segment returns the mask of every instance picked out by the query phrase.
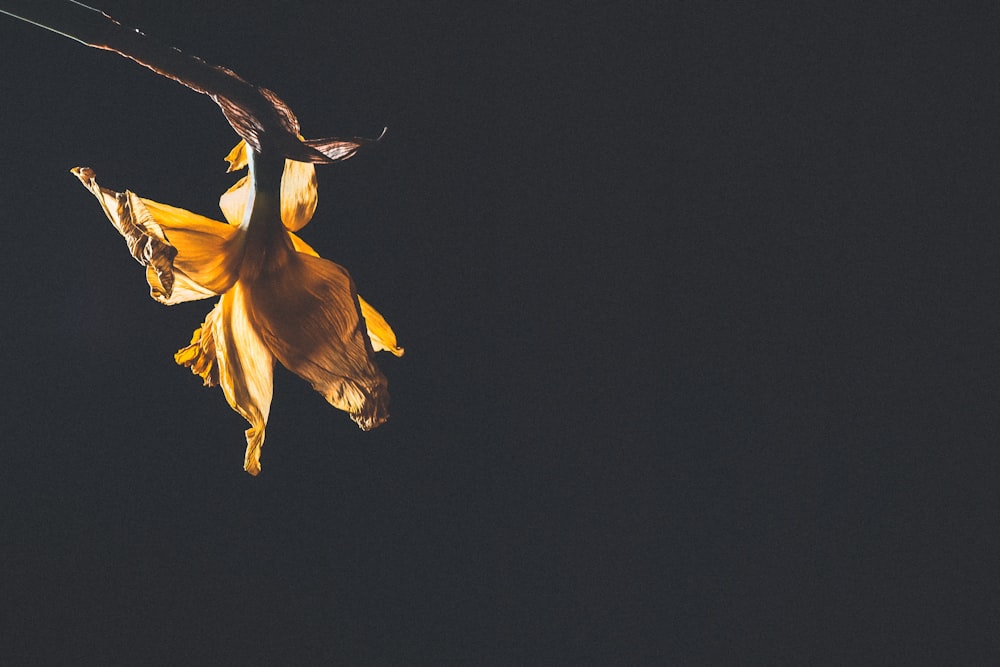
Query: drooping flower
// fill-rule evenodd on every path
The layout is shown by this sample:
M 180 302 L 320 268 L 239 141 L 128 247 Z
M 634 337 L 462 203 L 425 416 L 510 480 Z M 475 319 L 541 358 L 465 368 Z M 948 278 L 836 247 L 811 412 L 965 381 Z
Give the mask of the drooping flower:
M 82 3 L 20 3 L 0 11 L 93 47 L 115 52 L 214 100 L 242 142 L 229 156 L 230 170 L 247 167 L 249 173 L 219 201 L 229 225 L 128 193 L 99 187 L 90 168 L 72 170 L 97 198 L 110 220 L 125 238 L 133 257 L 145 266 L 152 297 L 165 304 L 222 296 L 187 346 L 174 355 L 178 363 L 189 367 L 209 385 L 220 384 L 231 407 L 249 421 L 245 470 L 256 475 L 271 400 L 273 367 L 275 359 L 308 381 L 334 406 L 346 411 L 366 431 L 387 419 L 388 394 L 385 379 L 374 364 L 373 351 L 386 350 L 402 355 L 391 328 L 375 310 L 358 296 L 347 270 L 322 258 L 293 233 L 309 222 L 317 204 L 314 165 L 347 159 L 372 140 L 356 138 L 303 139 L 294 113 L 273 91 L 245 80 L 236 73 L 160 43 Z
M 145 267 L 152 298 L 166 305 L 221 296 L 187 346 L 175 353 L 176 362 L 189 368 L 209 386 L 220 385 L 230 406 L 249 422 L 244 468 L 252 475 L 259 474 L 261 450 L 272 397 L 272 373 L 275 360 L 307 381 L 335 407 L 347 412 L 364 431 L 376 427 L 388 419 L 387 381 L 374 363 L 374 351 L 389 351 L 399 357 L 404 353 L 386 320 L 359 296 L 347 270 L 321 257 L 295 233 L 311 220 L 317 200 L 314 164 L 294 161 L 276 153 L 262 154 L 241 141 L 227 157 L 232 171 L 248 167 L 249 172 L 219 199 L 226 223 L 140 197 L 129 191 L 117 192 L 98 186 L 93 170 L 79 167 L 71 170 L 96 197 L 112 223 L 123 236 L 133 257 Z M 356 147 L 343 153 L 346 159 Z

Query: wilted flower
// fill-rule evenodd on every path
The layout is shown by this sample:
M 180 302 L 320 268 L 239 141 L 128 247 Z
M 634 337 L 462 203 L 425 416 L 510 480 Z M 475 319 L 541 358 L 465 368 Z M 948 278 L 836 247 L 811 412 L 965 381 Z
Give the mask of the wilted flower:
M 220 385 L 230 406 L 249 422 L 244 469 L 256 476 L 272 395 L 272 373 L 275 360 L 312 384 L 333 406 L 345 411 L 365 431 L 387 420 L 388 393 L 386 379 L 375 365 L 373 351 L 386 350 L 398 356 L 404 354 L 386 320 L 360 297 L 346 269 L 322 258 L 294 233 L 310 222 L 317 203 L 315 168 L 312 164 L 288 160 L 282 155 L 258 153 L 241 141 L 227 157 L 231 171 L 249 167 L 249 172 L 222 196 L 219 203 L 228 224 L 140 197 L 131 192 L 116 192 L 99 186 L 91 169 L 79 167 L 71 170 L 97 198 L 110 220 L 125 239 L 133 257 L 145 266 L 152 298 L 167 305 L 221 295 L 188 345 L 176 353 L 175 360 L 201 377 L 208 386 Z M 345 141 L 344 157 L 349 157 L 358 146 Z
M 294 113 L 272 90 L 250 83 L 228 68 L 211 64 L 160 43 L 82 3 L 23 3 L 1 8 L 2 12 L 94 47 L 115 52 L 214 100 L 242 141 L 229 155 L 230 171 L 247 167 L 249 173 L 221 197 L 220 205 L 229 225 L 128 193 L 119 193 L 98 186 L 93 170 L 79 167 L 72 170 L 97 198 L 110 220 L 124 237 L 134 258 L 144 265 L 153 298 L 165 304 L 222 296 L 187 346 L 176 353 L 175 360 L 203 378 L 206 385 L 221 385 L 229 404 L 248 421 L 245 469 L 256 476 L 272 394 L 272 373 L 275 359 L 311 383 L 332 405 L 348 412 L 363 430 L 372 429 L 388 419 L 386 380 L 374 363 L 374 351 L 387 350 L 399 356 L 403 353 L 385 319 L 358 296 L 347 270 L 320 257 L 294 233 L 308 223 L 316 207 L 315 165 L 345 160 L 371 140 L 356 138 L 303 139 Z

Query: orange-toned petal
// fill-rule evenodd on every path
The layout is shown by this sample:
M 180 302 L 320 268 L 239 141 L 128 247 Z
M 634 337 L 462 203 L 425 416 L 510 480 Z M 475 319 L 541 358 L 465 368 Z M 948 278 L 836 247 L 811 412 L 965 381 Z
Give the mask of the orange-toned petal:
M 96 175 L 92 169 L 77 167 L 70 170 L 98 200 L 106 215 L 125 240 L 130 252 L 134 259 L 146 267 L 153 298 L 168 298 L 172 291 L 175 277 L 172 268 L 172 263 L 177 251 L 167 241 L 161 228 L 151 220 L 137 216 L 134 210 L 134 197 L 129 193 L 119 193 L 100 186 L 96 180 Z
M 285 227 L 291 231 L 296 231 L 304 227 L 311 219 L 317 207 L 317 182 L 314 164 L 285 160 L 281 182 L 281 218 Z M 220 197 L 219 205 L 227 221 L 232 225 L 239 226 L 244 222 L 247 204 L 250 200 L 252 187 L 248 175 L 241 178 Z M 245 145 L 242 141 L 226 158 L 230 163 L 230 170 L 246 168 L 247 162 Z
M 147 209 L 143 200 L 130 192 L 119 193 L 102 187 L 97 183 L 93 169 L 78 167 L 71 170 L 96 197 L 112 223 L 125 239 L 131 254 L 138 262 L 146 267 L 146 275 L 152 297 L 162 303 L 169 305 L 186 301 L 206 298 L 215 294 L 212 288 L 201 281 L 206 277 L 199 271 L 193 271 L 194 277 L 186 272 L 196 268 L 184 259 L 178 264 L 178 251 L 164 229 Z M 225 227 L 219 223 L 213 223 L 218 231 Z M 194 215 L 180 209 L 175 209 L 190 216 Z M 189 251 L 191 244 L 183 244 Z
M 364 431 L 376 427 L 388 418 L 388 394 L 386 380 L 374 363 L 374 355 L 364 327 L 353 284 L 346 270 L 332 262 L 303 253 L 297 253 L 285 268 L 248 286 L 250 317 L 269 350 L 282 364 L 306 380 L 334 406 L 349 413 Z
M 319 254 L 308 244 L 297 235 L 293 233 L 289 232 L 289 236 L 292 241 L 293 247 L 296 252 L 304 253 L 315 257 L 319 257 Z
M 273 386 L 273 357 L 252 324 L 246 302 L 247 294 L 241 283 L 237 284 L 220 299 L 218 312 L 212 319 L 212 333 L 215 346 L 219 382 L 231 407 L 248 421 L 252 427 L 246 430 L 247 447 L 245 455 L 244 469 L 253 476 L 260 472 L 260 454 L 271 403 Z
M 377 311 L 358 294 L 358 299 L 362 315 L 365 320 L 368 335 L 374 351 L 389 351 L 397 357 L 403 356 L 404 348 L 398 346 L 395 335 L 390 326 L 381 314 Z M 319 257 L 318 253 L 297 235 L 289 232 L 294 248 L 297 252 Z
M 248 176 L 243 176 L 220 197 L 219 205 L 228 223 L 233 226 L 239 226 L 243 223 L 248 202 L 252 193 L 252 188 Z
M 219 382 L 219 371 L 216 363 L 217 355 L 214 337 L 216 320 L 221 312 L 221 304 L 217 304 L 209 313 L 200 327 L 194 331 L 190 344 L 175 353 L 174 358 L 177 364 L 190 368 L 192 373 L 201 377 L 205 386 L 216 386 Z
M 219 204 L 225 218 L 231 225 L 238 226 L 242 224 L 246 208 L 251 192 L 251 188 L 248 176 L 243 176 L 221 196 Z M 225 158 L 229 165 L 227 173 L 240 170 L 246 168 L 248 164 L 246 142 L 241 139 Z
M 289 231 L 298 231 L 310 221 L 316 209 L 317 203 L 317 182 L 314 164 L 294 161 L 286 159 L 281 182 L 281 218 L 284 225 Z
M 175 271 L 213 294 L 220 294 L 231 287 L 237 278 L 242 257 L 241 232 L 229 225 L 181 209 L 141 198 L 145 210 L 163 231 L 165 238 L 178 251 L 173 263 Z
M 224 159 L 229 163 L 227 173 L 242 169 L 247 166 L 247 161 L 246 142 L 242 138 Z
M 372 346 L 375 351 L 388 351 L 398 357 L 404 356 L 404 348 L 398 346 L 395 334 L 383 316 L 362 298 L 358 294 L 358 300 Z

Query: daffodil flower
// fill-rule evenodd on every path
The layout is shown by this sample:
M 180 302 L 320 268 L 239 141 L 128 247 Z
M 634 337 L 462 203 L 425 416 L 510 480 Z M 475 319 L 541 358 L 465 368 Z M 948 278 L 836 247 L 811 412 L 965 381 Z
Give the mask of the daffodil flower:
M 364 431 L 376 427 L 388 419 L 388 383 L 374 362 L 374 351 L 404 354 L 385 319 L 359 296 L 346 269 L 321 257 L 295 234 L 311 220 L 317 204 L 315 168 L 311 163 L 290 160 L 276 152 L 262 154 L 241 141 L 227 157 L 232 171 L 249 167 L 248 173 L 222 196 L 219 203 L 227 224 L 141 197 L 129 191 L 117 192 L 99 186 L 91 168 L 76 168 L 71 170 L 96 197 L 112 223 L 123 236 L 133 257 L 144 265 L 152 298 L 167 305 L 217 296 L 221 297 L 192 337 L 190 344 L 177 352 L 174 360 L 202 378 L 206 386 L 220 385 L 230 406 L 249 422 L 244 469 L 253 476 L 260 472 L 260 457 L 272 396 L 272 375 L 275 360 L 310 383 L 333 406 L 347 412 Z M 358 146 L 344 140 L 346 158 Z
M 187 346 L 177 352 L 174 359 L 202 378 L 207 386 L 220 385 L 231 407 L 249 422 L 244 470 L 256 476 L 272 397 L 272 375 L 275 359 L 310 383 L 334 406 L 349 413 L 364 431 L 376 427 L 388 418 L 386 380 L 374 363 L 374 351 L 385 350 L 400 356 L 403 352 L 386 320 L 359 296 L 346 269 L 323 259 L 294 233 L 310 221 L 316 207 L 315 165 L 345 160 L 370 140 L 358 138 L 303 139 L 294 113 L 272 90 L 250 83 L 231 70 L 167 47 L 101 12 L 74 0 L 64 3 L 33 0 L 0 0 L 0 11 L 96 48 L 115 52 L 214 100 L 242 141 L 229 155 L 230 171 L 248 168 L 248 174 L 223 195 L 219 203 L 228 224 L 139 197 L 130 191 L 120 193 L 99 186 L 92 169 L 79 167 L 72 170 L 97 198 L 111 222 L 125 238 L 132 256 L 144 266 L 152 297 L 167 305 L 216 296 L 221 297 Z

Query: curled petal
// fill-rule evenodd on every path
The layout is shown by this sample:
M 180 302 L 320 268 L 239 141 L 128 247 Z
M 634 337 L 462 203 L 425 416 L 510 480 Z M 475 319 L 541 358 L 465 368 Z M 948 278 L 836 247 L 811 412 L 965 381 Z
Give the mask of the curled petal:
M 251 427 L 246 430 L 247 447 L 245 455 L 244 469 L 253 476 L 260 472 L 260 454 L 271 403 L 273 386 L 273 356 L 255 330 L 247 309 L 247 294 L 241 283 L 237 283 L 231 290 L 224 294 L 214 315 L 210 315 L 218 372 L 218 379 L 227 400 L 232 408 L 250 423 Z
M 229 163 L 227 173 L 239 170 L 246 168 L 248 163 L 246 142 L 242 138 L 224 159 Z
M 242 257 L 242 233 L 231 226 L 190 212 L 146 199 L 141 199 L 145 209 L 163 231 L 168 242 L 178 250 L 174 262 L 174 269 L 215 294 L 220 294 L 231 287 L 237 278 Z
M 388 418 L 388 394 L 386 380 L 374 363 L 372 348 L 365 330 L 353 284 L 346 270 L 332 262 L 303 253 L 296 253 L 295 258 L 283 270 L 261 278 L 248 287 L 251 320 L 270 351 L 283 365 L 306 380 L 334 406 L 349 413 L 364 431 L 376 427 Z
M 146 276 L 153 299 L 167 305 L 207 298 L 221 293 L 230 287 L 236 279 L 241 255 L 238 231 L 229 226 L 178 208 L 143 199 L 130 192 L 119 193 L 99 186 L 92 169 L 76 167 L 72 171 L 99 201 L 108 218 L 125 239 L 133 257 L 146 267 Z
M 175 353 L 174 358 L 177 364 L 190 368 L 192 373 L 201 377 L 205 386 L 215 386 L 219 384 L 219 371 L 216 361 L 217 355 L 214 336 L 216 321 L 221 311 L 221 304 L 217 304 L 215 308 L 207 315 L 202 325 L 194 331 L 190 344 Z
M 153 298 L 159 300 L 169 299 L 173 291 L 175 278 L 172 266 L 177 250 L 168 243 L 161 228 L 153 220 L 137 211 L 143 207 L 132 193 L 119 193 L 102 187 L 97 183 L 95 172 L 89 168 L 77 167 L 71 170 L 99 201 L 106 215 L 125 240 L 131 255 L 141 264 L 147 267 L 147 277 Z

